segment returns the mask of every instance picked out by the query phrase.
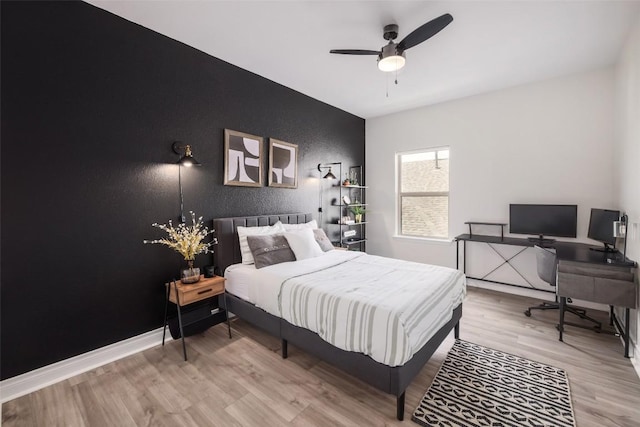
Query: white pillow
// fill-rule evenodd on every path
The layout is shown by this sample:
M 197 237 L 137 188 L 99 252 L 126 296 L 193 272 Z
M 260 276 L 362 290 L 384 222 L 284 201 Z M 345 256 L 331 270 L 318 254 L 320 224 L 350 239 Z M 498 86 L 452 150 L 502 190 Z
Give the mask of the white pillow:
M 303 229 L 308 228 L 313 229 L 317 229 L 318 227 L 316 220 L 315 219 L 311 221 L 306 223 L 298 224 L 282 224 L 282 227 L 283 225 L 285 231 L 290 231 Z
M 280 221 L 271 226 L 246 227 L 240 226 L 236 228 L 237 230 L 242 258 L 242 264 L 254 264 L 254 259 L 247 241 L 247 236 L 252 235 L 267 235 L 281 233 L 285 231 Z
M 316 241 L 313 232 L 312 228 L 304 228 L 302 229 L 283 233 L 296 257 L 296 260 L 301 260 L 316 257 L 324 254 L 324 252 Z

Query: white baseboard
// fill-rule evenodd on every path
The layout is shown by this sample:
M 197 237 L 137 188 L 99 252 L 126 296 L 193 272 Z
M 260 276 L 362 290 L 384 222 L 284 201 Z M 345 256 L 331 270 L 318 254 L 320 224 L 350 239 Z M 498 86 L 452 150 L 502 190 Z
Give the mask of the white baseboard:
M 0 382 L 0 403 L 3 403 L 90 370 L 122 358 L 161 344 L 163 329 L 159 328 L 140 335 L 52 364 Z M 173 339 L 168 330 L 166 339 L 167 343 Z
M 468 278 L 467 281 L 468 286 L 477 288 L 493 290 L 501 292 L 545 300 L 553 301 L 554 298 L 552 293 L 539 290 L 506 285 L 491 282 L 487 282 Z

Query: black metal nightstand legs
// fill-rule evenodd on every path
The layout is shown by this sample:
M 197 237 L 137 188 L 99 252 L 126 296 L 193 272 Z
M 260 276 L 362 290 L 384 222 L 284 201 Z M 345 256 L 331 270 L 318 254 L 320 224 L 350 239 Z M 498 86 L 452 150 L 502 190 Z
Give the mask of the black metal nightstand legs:
M 165 343 L 166 330 L 168 323 L 167 315 L 168 313 L 168 307 L 170 295 L 170 286 L 167 286 L 167 293 L 165 301 L 164 320 L 162 343 L 163 347 Z
M 223 295 L 224 305 L 225 312 L 226 316 L 226 322 L 228 327 L 228 331 L 229 339 L 231 339 L 232 338 L 230 324 L 228 307 L 227 303 L 227 299 L 226 294 L 227 296 L 226 290 Z
M 212 326 L 226 320 L 229 338 L 232 338 L 230 322 L 228 311 L 228 304 L 224 287 L 224 278 L 217 276 L 210 278 L 202 278 L 199 283 L 186 285 L 179 284 L 175 279 L 166 284 L 167 292 L 165 304 L 165 316 L 163 330 L 163 346 L 165 342 L 167 325 L 169 325 L 168 312 L 168 304 L 173 302 L 176 306 L 178 325 L 178 331 L 182 344 L 184 360 L 188 361 L 186 349 L 185 329 L 195 324 L 208 327 Z M 208 305 L 202 304 L 193 311 L 187 310 L 184 317 L 182 311 L 183 306 L 187 306 L 193 303 L 207 301 Z M 170 329 L 175 335 L 174 323 L 170 323 Z
M 181 306 L 178 289 L 175 281 L 172 282 L 174 286 L 175 294 L 177 305 L 176 303 L 178 317 L 179 329 L 181 337 L 184 357 L 184 360 L 187 361 L 186 345 L 185 342 L 183 327 L 181 312 Z
M 165 303 L 164 321 L 163 332 L 162 345 L 164 346 L 165 342 L 166 330 L 168 323 L 168 306 L 170 298 L 171 285 L 173 285 L 176 297 L 176 303 L 178 317 L 179 329 L 182 341 L 184 360 L 187 361 L 186 346 L 184 338 L 183 328 L 182 321 L 179 296 L 176 281 L 172 280 L 167 287 L 167 293 Z

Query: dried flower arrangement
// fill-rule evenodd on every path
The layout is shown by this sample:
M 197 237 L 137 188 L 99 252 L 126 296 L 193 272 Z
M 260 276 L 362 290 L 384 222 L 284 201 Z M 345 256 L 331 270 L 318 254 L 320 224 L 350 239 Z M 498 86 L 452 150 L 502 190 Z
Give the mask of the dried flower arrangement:
M 199 217 L 196 222 L 196 217 L 194 212 L 190 212 L 192 220 L 192 225 L 188 225 L 181 223 L 174 227 L 171 220 L 166 224 L 153 223 L 152 226 L 161 229 L 167 233 L 169 237 L 155 240 L 144 240 L 144 244 L 161 244 L 165 245 L 181 254 L 187 262 L 193 262 L 197 254 L 214 252 L 209 248 L 218 243 L 215 238 L 210 242 L 202 242 L 206 236 L 214 232 L 214 230 L 209 231 L 207 227 L 203 225 L 202 217 Z

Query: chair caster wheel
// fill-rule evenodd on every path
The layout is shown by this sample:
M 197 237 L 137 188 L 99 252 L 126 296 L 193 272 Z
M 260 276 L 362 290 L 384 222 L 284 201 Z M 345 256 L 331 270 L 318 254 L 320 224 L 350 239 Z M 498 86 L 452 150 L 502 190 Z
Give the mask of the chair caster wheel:
M 555 325 L 556 330 L 560 331 L 560 325 L 558 324 Z
M 524 311 L 525 316 L 527 317 L 531 317 L 531 313 L 530 310 L 525 310 L 527 311 Z

